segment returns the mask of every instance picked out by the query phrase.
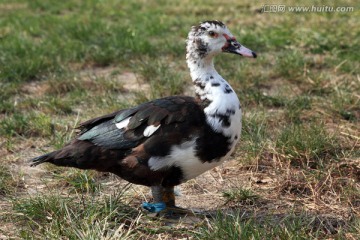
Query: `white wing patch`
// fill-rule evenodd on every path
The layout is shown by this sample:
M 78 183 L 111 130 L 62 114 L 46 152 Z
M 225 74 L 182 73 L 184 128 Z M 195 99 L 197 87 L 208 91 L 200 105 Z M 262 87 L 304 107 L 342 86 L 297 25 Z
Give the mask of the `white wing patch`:
M 122 129 L 126 127 L 128 126 L 126 125 L 128 125 L 131 118 L 132 117 L 129 117 L 120 122 L 115 124 L 118 129 Z
M 149 137 L 162 125 L 160 124 L 157 126 L 151 125 L 145 128 L 144 133 L 143 131 L 143 135 L 146 137 Z

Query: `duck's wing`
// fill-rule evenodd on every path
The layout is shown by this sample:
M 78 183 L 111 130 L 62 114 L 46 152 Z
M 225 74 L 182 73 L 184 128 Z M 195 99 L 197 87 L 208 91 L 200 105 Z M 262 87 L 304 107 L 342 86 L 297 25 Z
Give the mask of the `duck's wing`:
M 177 139 L 168 139 L 168 141 L 175 142 L 181 142 L 183 138 L 188 138 L 191 133 L 189 131 L 197 127 L 201 127 L 205 120 L 205 116 L 201 108 L 197 103 L 195 99 L 191 97 L 181 96 L 173 96 L 159 99 L 145 103 L 133 108 L 123 110 L 87 121 L 80 125 L 81 132 L 77 139 L 83 141 L 88 141 L 98 146 L 108 149 L 126 150 L 137 146 L 143 142 L 150 139 L 154 134 L 163 137 L 177 135 Z M 151 144 L 155 147 L 156 143 Z
M 182 96 L 174 96 L 155 100 L 145 103 L 133 108 L 123 110 L 86 121 L 79 126 L 81 132 L 75 139 L 61 149 L 57 151 L 32 159 L 30 163 L 34 166 L 45 162 L 49 162 L 61 166 L 67 166 L 85 169 L 92 169 L 112 172 L 132 182 L 145 184 L 141 178 L 145 178 L 154 173 L 149 169 L 148 160 L 152 157 L 163 157 L 169 154 L 173 145 L 178 145 L 188 140 L 201 129 L 205 121 L 205 114 L 194 98 Z

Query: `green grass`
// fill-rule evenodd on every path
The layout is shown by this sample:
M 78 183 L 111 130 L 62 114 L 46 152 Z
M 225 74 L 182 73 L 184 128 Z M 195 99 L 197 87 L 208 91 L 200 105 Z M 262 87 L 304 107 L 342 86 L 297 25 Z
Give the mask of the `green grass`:
M 0 166 L 0 198 L 11 194 L 15 192 L 17 188 L 17 182 L 13 177 L 10 171 L 10 168 L 6 166 Z
M 264 112 L 257 112 L 243 117 L 242 141 L 243 143 L 240 148 L 243 155 L 243 160 L 247 159 L 250 163 L 260 158 L 262 154 L 269 139 L 267 128 L 267 122 L 268 116 L 266 116 Z
M 132 209 L 126 204 L 123 203 L 123 196 L 121 192 L 116 195 L 104 196 L 100 199 L 97 199 L 93 196 L 76 195 L 71 197 L 64 197 L 58 194 L 54 193 L 50 195 L 41 195 L 23 199 L 18 199 L 13 202 L 13 209 L 18 214 L 11 218 L 23 227 L 19 233 L 20 237 L 26 239 L 55 238 L 59 236 L 70 239 L 96 239 L 104 237 L 127 237 L 126 229 L 128 223 L 138 214 L 136 210 Z M 37 230 L 35 231 L 28 231 L 29 228 Z
M 49 115 L 35 113 L 31 113 L 27 114 L 25 113 L 21 114 L 19 113 L 6 116 L 0 122 L 0 129 L 1 127 L 0 134 L 7 136 L 13 136 L 18 135 L 26 137 L 31 136 L 50 136 L 52 132 L 52 126 L 51 119 Z
M 98 66 L 106 66 L 112 63 L 118 63 L 124 61 L 130 56 L 142 54 L 150 54 L 154 50 L 147 41 L 145 37 L 137 38 L 137 32 L 128 26 L 118 26 L 109 21 L 105 18 L 102 22 L 102 12 L 108 9 L 108 5 L 102 5 L 94 8 L 85 8 L 85 11 L 79 9 L 83 8 L 80 3 L 73 11 L 82 11 L 81 15 L 73 14 L 52 14 L 55 12 L 51 8 L 47 9 L 44 5 L 30 4 L 28 12 L 21 11 L 26 16 L 9 18 L 3 23 L 3 27 L 13 26 L 15 28 L 21 28 L 21 32 L 11 32 L 5 35 L 0 50 L 5 53 L 1 59 L 2 70 L 0 76 L 3 80 L 8 82 L 13 81 L 17 82 L 30 81 L 36 79 L 41 79 L 51 73 L 61 74 L 64 70 L 69 68 L 72 62 L 79 62 L 85 64 L 94 64 Z M 121 12 L 110 17 L 115 19 L 121 16 Z M 52 5 L 52 1 L 44 1 L 48 3 L 46 6 Z M 58 9 L 59 12 L 70 10 L 66 9 Z
M 236 204 L 237 203 L 248 204 L 253 205 L 259 197 L 258 195 L 254 193 L 251 189 L 243 188 L 237 188 L 233 189 L 230 189 L 223 192 L 223 196 L 226 200 L 227 203 L 231 202 Z
M 295 81 L 299 78 L 305 74 L 304 71 L 304 66 L 305 64 L 304 59 L 304 55 L 301 53 L 297 51 L 292 51 L 288 52 L 285 52 L 277 56 L 276 65 L 276 71 L 278 75 L 284 77 L 290 81 Z
M 100 191 L 101 187 L 101 185 L 97 182 L 96 181 L 95 177 L 95 173 L 91 171 L 83 171 L 72 169 L 70 170 L 72 171 L 68 171 L 58 174 L 54 173 L 55 177 L 60 183 L 64 183 L 65 187 L 68 188 L 69 193 L 70 192 L 83 193 L 95 193 Z
M 136 67 L 140 69 L 140 75 L 144 77 L 144 80 L 150 84 L 150 98 L 153 99 L 167 96 L 172 95 L 179 95 L 183 92 L 184 88 L 184 84 L 182 80 L 181 75 L 176 71 L 174 71 L 173 67 L 166 64 L 166 62 L 158 61 L 154 61 L 156 62 L 151 62 L 139 63 Z
M 296 123 L 301 123 L 302 119 L 306 117 L 304 110 L 310 110 L 311 108 L 311 100 L 312 99 L 307 96 L 299 96 L 287 102 L 286 107 L 286 118 L 287 116 L 289 122 Z
M 207 1 L 125 1 L 72 0 L 61 2 L 46 0 L 0 0 L 0 178 L 0 206 L 6 206 L 6 216 L 0 214 L 0 236 L 30 239 L 118 239 L 190 238 L 205 239 L 332 239 L 359 238 L 359 218 L 353 212 L 359 212 L 359 133 L 360 51 L 358 22 L 360 6 L 352 1 L 314 1 L 314 5 L 354 6 L 356 11 L 347 13 L 258 13 L 264 3 L 247 0 Z M 231 181 L 242 182 L 241 187 L 208 190 L 223 197 L 226 203 L 216 217 L 199 224 L 199 228 L 166 226 L 161 222 L 139 215 L 138 207 L 143 198 L 137 191 L 120 191 L 119 196 L 108 193 L 119 187 L 111 177 L 87 171 L 47 168 L 45 173 L 34 173 L 12 167 L 24 167 L 26 159 L 64 146 L 76 133 L 75 126 L 82 121 L 155 98 L 188 92 L 190 78 L 185 61 L 185 39 L 191 26 L 208 19 L 219 19 L 226 23 L 239 42 L 258 53 L 258 59 L 246 59 L 226 53 L 215 60 L 217 70 L 232 86 L 238 94 L 244 115 L 241 141 L 234 156 L 239 164 Z M 134 201 L 125 201 L 125 194 L 132 194 Z M 237 213 L 226 215 L 234 206 L 239 208 Z M 296 2 L 286 1 L 285 6 L 299 6 Z
M 322 239 L 325 237 L 324 232 L 328 232 L 329 234 L 333 234 L 334 239 L 342 239 L 346 238 L 344 230 L 347 227 L 345 222 L 340 220 L 328 218 L 325 216 L 313 216 L 302 213 L 300 214 L 290 214 L 286 216 L 277 215 L 271 216 L 246 217 L 239 212 L 236 211 L 230 214 L 219 213 L 214 217 L 213 221 L 203 225 L 195 233 L 196 239 L 278 239 Z M 356 228 L 351 230 L 353 234 L 359 229 L 355 227 L 357 223 L 355 222 L 354 227 Z M 334 226 L 338 226 L 338 230 L 334 230 Z
M 276 142 L 276 147 L 279 153 L 283 155 L 284 160 L 287 160 L 296 165 L 300 165 L 304 167 L 321 168 L 328 161 L 336 156 L 338 150 L 338 146 L 334 137 L 327 133 L 324 127 L 320 122 L 318 126 L 314 124 L 309 126 L 305 125 L 289 125 L 281 132 Z

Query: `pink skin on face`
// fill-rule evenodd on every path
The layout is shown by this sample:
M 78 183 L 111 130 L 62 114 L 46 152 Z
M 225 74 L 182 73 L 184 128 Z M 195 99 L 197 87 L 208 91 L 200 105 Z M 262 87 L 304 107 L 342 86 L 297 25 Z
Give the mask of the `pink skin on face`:
M 229 35 L 225 34 L 223 34 L 223 35 L 227 41 L 226 42 L 222 48 L 223 52 L 224 51 L 229 47 L 232 42 L 235 42 L 238 46 L 239 48 L 235 52 L 245 57 L 249 57 L 256 58 L 256 53 L 255 53 L 249 49 L 248 49 L 237 42 L 235 37 L 230 37 Z

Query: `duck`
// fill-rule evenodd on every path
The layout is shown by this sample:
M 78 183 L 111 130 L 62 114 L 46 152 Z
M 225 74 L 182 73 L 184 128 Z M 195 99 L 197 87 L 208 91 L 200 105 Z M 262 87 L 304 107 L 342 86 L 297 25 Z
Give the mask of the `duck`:
M 114 174 L 131 183 L 150 187 L 153 201 L 143 203 L 143 208 L 151 212 L 157 213 L 169 209 L 176 209 L 174 188 L 179 185 L 221 164 L 229 158 L 240 138 L 242 122 L 242 109 L 237 94 L 227 81 L 217 72 L 214 66 L 214 57 L 221 53 L 229 53 L 250 58 L 256 58 L 258 54 L 239 43 L 224 23 L 217 20 L 208 20 L 192 26 L 186 41 L 186 60 L 195 91 L 194 97 L 177 95 L 157 99 L 132 107 L 94 118 L 79 124 L 77 136 L 62 148 L 58 150 L 30 159 L 30 166 L 36 166 L 43 163 L 49 163 L 59 166 L 83 169 L 90 169 Z

